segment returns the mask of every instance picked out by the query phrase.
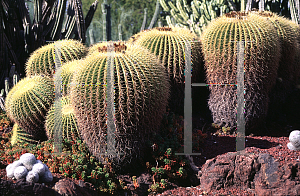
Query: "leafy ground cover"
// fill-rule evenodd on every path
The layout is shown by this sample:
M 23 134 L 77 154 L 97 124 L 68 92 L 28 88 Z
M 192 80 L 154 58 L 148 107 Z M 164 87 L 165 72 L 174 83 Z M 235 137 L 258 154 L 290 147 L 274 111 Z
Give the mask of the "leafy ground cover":
M 128 188 L 123 180 L 119 178 L 117 173 L 108 165 L 104 165 L 97 161 L 95 157 L 91 155 L 85 143 L 81 140 L 74 141 L 65 139 L 62 143 L 62 154 L 54 153 L 53 140 L 49 140 L 36 144 L 24 143 L 26 142 L 11 145 L 10 140 L 12 132 L 0 134 L 0 160 L 9 164 L 18 159 L 23 154 L 28 152 L 34 154 L 37 158 L 47 165 L 52 173 L 57 173 L 69 178 L 86 181 L 92 183 L 97 189 L 99 193 L 117 194 L 126 191 Z M 164 116 L 159 134 L 154 135 L 152 140 L 147 143 L 149 150 L 149 156 L 145 157 L 141 162 L 141 170 L 148 172 L 151 176 L 152 183 L 148 190 L 148 194 L 153 194 L 160 193 L 172 187 L 171 184 L 176 184 L 180 186 L 187 186 L 191 184 L 187 178 L 189 175 L 193 175 L 189 167 L 189 161 L 182 156 L 176 156 L 174 152 L 183 152 L 183 135 L 184 121 L 182 116 L 167 112 Z M 208 135 L 199 130 L 193 130 L 193 151 L 198 153 L 201 148 L 201 144 Z M 13 124 L 3 111 L 0 115 L 0 132 L 13 126 Z M 132 174 L 131 179 L 135 189 L 139 189 L 139 184 L 134 174 Z

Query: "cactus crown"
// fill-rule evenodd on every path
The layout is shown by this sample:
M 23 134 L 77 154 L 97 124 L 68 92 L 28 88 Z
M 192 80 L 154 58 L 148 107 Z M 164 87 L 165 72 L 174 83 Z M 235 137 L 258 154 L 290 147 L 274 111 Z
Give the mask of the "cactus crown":
M 117 43 L 113 43 L 114 45 L 114 51 L 117 52 L 122 52 L 126 51 L 127 47 L 124 43 L 118 42 Z M 107 46 L 103 45 L 104 46 L 99 46 L 98 49 L 99 52 L 107 52 Z
M 239 12 L 233 11 L 228 13 L 227 13 L 224 15 L 228 18 L 234 18 L 241 19 L 246 16 L 248 16 L 248 12 L 243 12 L 237 11 Z
M 168 27 L 156 27 L 155 29 L 159 30 L 160 31 L 172 31 L 172 28 Z

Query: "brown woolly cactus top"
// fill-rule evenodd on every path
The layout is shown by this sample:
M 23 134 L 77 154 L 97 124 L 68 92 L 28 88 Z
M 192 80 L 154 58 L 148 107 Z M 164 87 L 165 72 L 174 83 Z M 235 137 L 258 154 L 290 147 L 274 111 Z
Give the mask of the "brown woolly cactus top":
M 114 47 L 114 51 L 117 52 L 119 52 L 126 51 L 127 47 L 124 43 L 118 42 L 117 43 L 113 43 Z M 105 46 L 99 46 L 98 49 L 99 52 L 107 52 L 107 46 L 103 45 Z
M 168 27 L 156 27 L 155 29 L 159 30 L 160 31 L 172 31 L 172 28 Z
M 241 19 L 245 16 L 248 16 L 248 12 L 243 12 L 239 11 L 235 12 L 237 11 L 231 11 L 233 12 L 227 13 L 224 15 L 228 18 L 234 18 Z

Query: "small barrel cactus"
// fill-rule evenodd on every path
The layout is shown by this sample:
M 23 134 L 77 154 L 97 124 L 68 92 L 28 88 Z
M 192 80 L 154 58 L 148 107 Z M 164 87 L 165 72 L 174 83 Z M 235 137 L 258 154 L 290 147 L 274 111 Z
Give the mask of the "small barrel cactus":
M 290 141 L 287 145 L 287 147 L 291 150 L 300 150 L 300 132 L 299 130 L 295 130 L 291 132 L 289 137 L 289 141 Z
M 10 91 L 6 98 L 5 105 L 6 111 L 10 119 L 15 122 L 27 133 L 33 136 L 35 140 L 39 140 L 43 141 L 48 139 L 47 138 L 44 128 L 44 123 L 46 114 L 50 107 L 54 101 L 54 84 L 53 79 L 46 76 L 36 75 L 38 76 L 26 77 L 19 81 Z
M 74 73 L 78 68 L 78 64 L 79 66 L 82 62 L 81 58 L 80 60 L 75 60 L 67 62 L 63 64 L 62 64 L 61 81 L 63 86 L 62 89 L 62 96 L 65 96 L 69 94 L 70 85 L 73 85 L 71 84 L 70 84 Z
M 60 45 L 61 58 L 61 62 L 64 63 L 68 61 L 70 61 L 83 58 L 86 54 L 86 50 L 85 46 L 81 43 L 75 40 L 60 40 L 41 47 L 33 52 L 28 60 L 26 64 L 25 71 L 26 69 L 26 76 L 39 75 L 43 74 L 44 75 L 51 77 L 54 75 L 55 71 L 55 47 L 56 45 Z
M 46 118 L 45 125 L 46 132 L 48 139 L 53 139 L 56 125 L 55 124 L 56 120 L 55 109 L 56 104 L 60 104 L 62 108 L 61 110 L 62 118 L 62 138 L 65 139 L 76 141 L 78 139 L 80 139 L 80 134 L 78 129 L 76 120 L 73 107 L 71 105 L 70 101 L 69 96 L 63 96 L 60 100 L 56 101 L 51 107 L 47 114 Z
M 12 130 L 11 143 L 13 145 L 19 143 L 24 143 L 22 142 L 29 143 L 37 143 L 37 141 L 33 139 L 35 137 L 30 134 L 29 134 L 20 127 L 19 127 L 17 123 L 15 123 Z

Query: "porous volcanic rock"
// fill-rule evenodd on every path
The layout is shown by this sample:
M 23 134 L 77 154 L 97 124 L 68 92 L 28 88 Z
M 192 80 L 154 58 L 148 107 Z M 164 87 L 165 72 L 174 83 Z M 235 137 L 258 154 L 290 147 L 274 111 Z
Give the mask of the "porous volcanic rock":
M 207 161 L 199 172 L 200 182 L 200 187 L 207 192 L 214 190 L 218 190 L 222 188 L 239 187 L 245 190 L 250 189 L 255 190 L 255 194 L 258 195 L 300 195 L 300 161 L 292 161 L 280 167 L 277 161 L 270 155 L 266 153 L 255 154 L 245 153 L 245 151 L 239 151 L 237 152 L 230 152 L 216 157 Z
M 88 188 L 90 184 L 90 183 L 85 182 L 81 181 L 83 183 L 79 183 L 79 185 L 78 185 L 71 181 L 67 179 L 61 179 L 55 184 L 54 189 L 56 191 L 61 195 L 81 196 L 97 196 L 98 194 L 96 190 L 93 190 Z
M 17 183 L 11 183 L 13 182 L 4 179 L 0 179 L 0 195 L 3 196 L 30 196 L 34 195 L 45 196 L 55 196 L 57 195 L 55 191 L 52 189 L 47 187 L 42 184 L 38 183 L 26 182 L 26 179 L 21 179 L 16 182 Z

